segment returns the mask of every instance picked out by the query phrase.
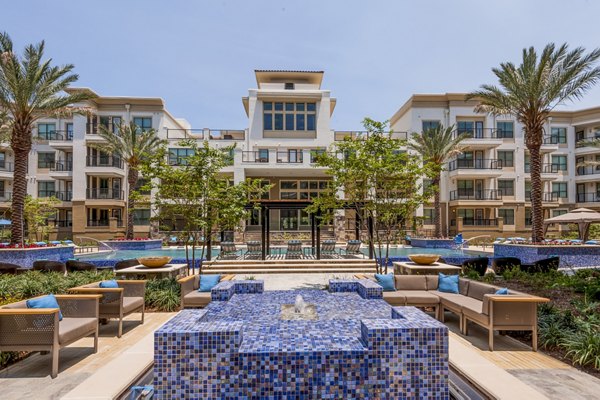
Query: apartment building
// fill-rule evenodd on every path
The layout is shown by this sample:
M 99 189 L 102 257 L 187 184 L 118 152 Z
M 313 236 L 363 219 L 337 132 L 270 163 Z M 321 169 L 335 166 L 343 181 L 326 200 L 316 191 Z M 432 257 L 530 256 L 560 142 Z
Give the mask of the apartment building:
M 529 157 L 524 141 L 523 127 L 511 116 L 493 116 L 474 112 L 475 101 L 466 101 L 466 94 L 436 94 L 432 95 L 414 95 L 391 117 L 391 127 L 396 131 L 420 132 L 440 124 L 455 127 L 455 135 L 466 134 L 470 137 L 463 142 L 466 151 L 448 163 L 443 174 L 441 189 L 443 231 L 450 235 L 462 232 L 467 238 L 479 235 L 504 236 L 530 236 L 531 220 Z M 561 215 L 576 207 L 600 208 L 600 166 L 581 165 L 589 161 L 600 160 L 600 148 L 579 146 L 582 140 L 600 137 L 600 107 L 577 111 L 557 111 L 552 113 L 547 124 L 542 148 L 543 158 L 542 173 L 544 218 Z M 418 212 L 425 218 L 423 228 L 433 230 L 433 207 L 427 205 Z M 557 234 L 555 227 L 548 234 Z
M 98 96 L 93 100 L 77 105 L 86 107 L 89 112 L 62 119 L 40 119 L 33 132 L 36 139 L 29 161 L 28 193 L 35 197 L 56 196 L 61 202 L 55 219 L 49 220 L 52 238 L 94 237 L 99 239 L 124 236 L 127 208 L 127 166 L 116 156 L 99 152 L 92 145 L 103 140 L 97 134 L 100 125 L 116 132 L 120 122 L 133 122 L 143 129 L 156 129 L 169 144 L 169 163 L 176 165 L 183 162 L 191 150 L 180 145 L 181 139 L 191 138 L 221 149 L 234 145 L 231 164 L 223 169 L 223 175 L 236 182 L 255 177 L 272 186 L 264 201 L 307 203 L 325 189 L 329 178 L 323 169 L 315 167 L 315 155 L 348 136 L 357 137 L 366 132 L 333 130 L 330 121 L 337 102 L 328 90 L 322 88 L 323 71 L 256 70 L 256 88 L 250 89 L 241 104 L 248 119 L 247 127 L 242 129 L 214 129 L 193 127 L 184 119 L 172 117 L 161 98 L 117 97 Z M 528 155 L 524 143 L 522 126 L 510 116 L 495 117 L 474 112 L 475 101 L 465 101 L 465 94 L 438 94 L 434 95 L 414 95 L 390 118 L 395 137 L 406 138 L 408 132 L 419 132 L 439 124 L 455 126 L 455 134 L 468 133 L 465 152 L 449 162 L 443 174 L 441 189 L 443 231 L 449 235 L 461 232 L 468 237 L 480 235 L 501 236 L 530 236 L 530 184 Z M 544 210 L 546 217 L 556 216 L 576 207 L 600 208 L 600 166 L 581 166 L 587 161 L 600 161 L 600 148 L 582 147 L 577 144 L 585 139 L 600 137 L 600 107 L 593 109 L 553 113 L 545 130 L 543 153 Z M 260 237 L 263 218 L 267 218 L 271 234 L 281 238 L 308 235 L 310 231 L 310 217 L 301 209 L 273 208 L 265 215 L 254 211 L 236 240 L 256 239 Z M 7 212 L 11 205 L 13 157 L 8 145 L 0 145 L 0 212 Z M 354 237 L 354 215 L 347 211 L 339 214 L 332 226 L 323 229 L 322 236 L 334 236 L 342 240 Z M 147 202 L 143 202 L 134 214 L 135 236 L 146 236 L 150 233 L 151 196 L 148 192 Z M 416 214 L 424 217 L 423 232 L 433 231 L 433 207 L 425 204 Z M 73 88 L 69 91 L 91 91 L 85 88 Z

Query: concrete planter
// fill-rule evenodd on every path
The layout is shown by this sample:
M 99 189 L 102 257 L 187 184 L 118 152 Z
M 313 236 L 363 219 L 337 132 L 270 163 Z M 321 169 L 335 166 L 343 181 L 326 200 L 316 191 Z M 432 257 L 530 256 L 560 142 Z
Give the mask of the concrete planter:
M 3 262 L 15 264 L 25 268 L 32 268 L 33 262 L 40 259 L 45 259 L 53 261 L 61 261 L 63 262 L 74 256 L 74 247 L 70 246 L 59 246 L 57 247 L 24 248 L 17 249 L 13 248 L 7 249 L 0 249 L 0 259 Z
M 520 259 L 522 263 L 532 263 L 536 261 L 554 256 L 560 256 L 560 267 L 591 267 L 600 265 L 600 246 L 592 245 L 546 245 L 542 246 L 532 245 L 508 244 L 494 244 L 494 257 L 516 257 Z
M 101 242 L 100 247 L 101 250 L 109 250 L 111 249 L 116 250 L 147 250 L 162 249 L 162 239 L 152 239 L 150 240 L 106 240 Z M 103 246 L 104 243 L 108 246 Z

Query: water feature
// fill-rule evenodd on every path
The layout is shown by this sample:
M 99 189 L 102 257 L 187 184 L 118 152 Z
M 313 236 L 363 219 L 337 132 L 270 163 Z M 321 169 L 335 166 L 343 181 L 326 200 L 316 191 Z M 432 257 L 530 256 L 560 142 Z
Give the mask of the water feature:
M 91 237 L 82 236 L 78 236 L 78 239 L 81 247 L 82 239 L 85 239 L 93 241 L 107 248 L 111 252 L 109 253 L 103 253 L 107 256 L 110 256 L 116 252 L 116 250 L 114 249 L 109 245 L 105 242 Z

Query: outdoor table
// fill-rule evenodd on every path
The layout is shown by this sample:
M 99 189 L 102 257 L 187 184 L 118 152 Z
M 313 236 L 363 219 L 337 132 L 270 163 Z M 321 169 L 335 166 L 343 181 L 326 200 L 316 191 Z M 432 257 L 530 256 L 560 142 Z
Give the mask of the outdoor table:
M 117 275 L 130 276 L 142 276 L 146 278 L 157 278 L 174 277 L 185 276 L 187 273 L 188 264 L 166 264 L 165 266 L 158 268 L 149 268 L 140 264 L 135 266 L 115 271 Z
M 414 263 L 415 262 L 393 262 L 394 268 L 394 273 L 401 275 L 428 275 L 432 274 L 436 275 L 440 272 L 446 274 L 458 274 L 461 272 L 462 268 L 458 266 L 455 266 L 439 262 L 434 263 L 430 265 L 422 265 Z

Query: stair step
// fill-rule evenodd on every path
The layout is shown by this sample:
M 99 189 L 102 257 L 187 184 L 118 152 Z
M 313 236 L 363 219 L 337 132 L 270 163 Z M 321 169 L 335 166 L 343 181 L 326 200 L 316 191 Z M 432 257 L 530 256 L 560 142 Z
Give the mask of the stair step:
M 250 265 L 204 265 L 204 268 L 212 270 L 217 269 L 221 269 L 225 270 L 232 269 L 302 269 L 311 269 L 320 268 L 325 269 L 348 268 L 374 268 L 377 266 L 374 264 L 348 264 L 342 265 L 320 264 L 305 265 L 299 264 L 274 264 L 270 265 L 258 264 L 254 264 Z
M 305 268 L 299 269 L 295 268 L 273 269 L 239 269 L 235 270 L 231 269 L 223 270 L 218 269 L 210 270 L 211 273 L 234 274 L 240 275 L 265 274 L 298 273 L 329 273 L 327 274 L 336 273 L 375 273 L 375 267 L 372 268 L 339 268 L 328 270 L 313 268 Z
M 254 260 L 231 259 L 233 260 L 216 260 L 204 262 L 204 265 L 213 265 L 217 264 L 219 265 L 234 264 L 238 265 L 243 264 L 279 264 L 283 263 L 306 264 L 323 264 L 327 263 L 336 264 L 372 263 L 375 263 L 375 260 L 369 259 L 323 259 L 319 260 L 315 259 L 288 259 L 290 260 L 282 259 Z

